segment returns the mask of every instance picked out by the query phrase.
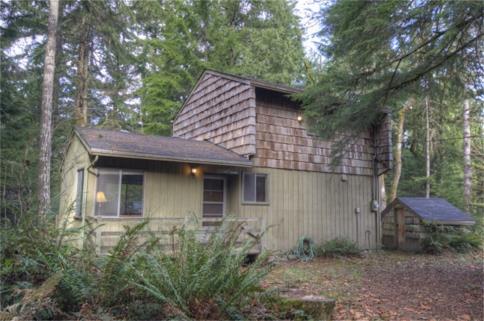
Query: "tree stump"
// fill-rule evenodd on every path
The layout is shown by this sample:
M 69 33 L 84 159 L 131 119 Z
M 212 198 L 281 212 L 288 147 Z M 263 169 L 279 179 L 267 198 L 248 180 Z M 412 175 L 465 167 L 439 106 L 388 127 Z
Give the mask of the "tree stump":
M 280 296 L 280 304 L 283 309 L 288 310 L 302 310 L 308 316 L 316 320 L 331 320 L 331 316 L 335 305 L 335 300 L 320 296 L 307 295 L 309 296 L 296 297 L 298 296 Z

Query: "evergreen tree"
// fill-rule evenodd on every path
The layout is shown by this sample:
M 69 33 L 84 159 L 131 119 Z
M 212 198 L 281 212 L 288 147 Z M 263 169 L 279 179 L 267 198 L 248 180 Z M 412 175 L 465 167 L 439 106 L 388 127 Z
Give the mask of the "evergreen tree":
M 56 46 L 57 34 L 57 27 L 59 11 L 59 0 L 49 0 L 49 10 L 48 23 L 47 42 L 44 54 L 44 66 L 42 88 L 41 115 L 40 130 L 40 139 L 39 166 L 37 194 L 39 214 L 45 216 L 50 210 L 51 198 L 50 187 L 51 165 L 52 141 L 52 118 L 55 69 Z
M 442 195 L 463 208 L 462 106 L 465 99 L 474 100 L 476 108 L 471 113 L 471 119 L 482 113 L 482 106 L 476 102 L 482 97 L 482 74 L 481 58 L 484 5 L 479 1 L 360 1 L 339 0 L 320 10 L 323 28 L 320 34 L 322 39 L 321 52 L 328 60 L 314 84 L 310 85 L 301 98 L 314 131 L 325 137 L 331 136 L 345 128 L 355 136 L 374 125 L 383 109 L 390 107 L 396 120 L 410 99 L 416 100 L 412 110 L 404 112 L 405 118 L 399 139 L 402 143 L 402 172 L 399 186 L 397 171 L 394 177 L 393 195 L 398 190 L 401 195 L 425 195 L 425 184 L 429 181 L 432 195 Z M 426 179 L 425 144 L 429 142 L 430 178 Z M 429 103 L 429 118 L 430 138 L 426 138 L 425 112 L 426 98 Z M 480 127 L 473 122 L 470 132 L 474 132 Z
M 149 17 L 140 32 L 146 35 L 142 57 L 146 62 L 143 67 L 143 85 L 140 91 L 142 103 L 144 132 L 169 134 L 171 130 L 170 122 L 202 70 L 207 68 L 264 79 L 275 82 L 290 84 L 299 79 L 303 66 L 303 53 L 301 41 L 301 32 L 298 19 L 293 12 L 294 4 L 283 0 L 271 1 L 257 1 L 253 0 L 239 1 L 224 0 L 226 1 L 198 1 L 188 2 L 180 1 L 162 2 L 140 2 L 135 6 L 138 14 Z
M 323 30 L 320 35 L 324 40 L 320 51 L 328 57 L 328 62 L 320 81 L 315 85 L 310 87 L 302 98 L 306 106 L 307 113 L 314 121 L 314 127 L 322 134 L 332 135 L 340 128 L 352 128 L 357 132 L 366 129 L 374 123 L 383 108 L 390 107 L 398 109 L 407 98 L 416 91 L 422 91 L 431 77 L 467 79 L 466 90 L 481 91 L 483 85 L 477 80 L 483 78 L 482 69 L 479 62 L 482 43 L 484 4 L 480 1 L 361 1 L 341 0 L 321 10 Z

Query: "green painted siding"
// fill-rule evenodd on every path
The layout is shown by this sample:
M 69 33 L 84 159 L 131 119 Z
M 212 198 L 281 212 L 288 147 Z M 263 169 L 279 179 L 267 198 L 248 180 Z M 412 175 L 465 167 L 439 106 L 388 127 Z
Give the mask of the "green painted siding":
M 268 229 L 264 238 L 263 246 L 268 249 L 286 251 L 294 247 L 301 236 L 309 236 L 317 243 L 336 238 L 346 238 L 358 243 L 361 248 L 376 248 L 375 214 L 370 211 L 371 193 L 371 177 L 352 175 L 345 176 L 346 180 L 342 180 L 343 176 L 339 174 L 320 173 L 301 171 L 263 168 L 256 168 L 252 171 L 268 174 L 269 205 L 250 205 L 238 203 L 238 206 L 232 207 L 234 214 L 244 217 L 257 217 L 262 221 L 263 227 Z M 240 197 L 240 183 L 235 184 L 234 198 Z M 356 208 L 360 208 L 360 213 L 356 214 Z
M 265 249 L 285 251 L 290 250 L 301 236 L 308 236 L 318 243 L 335 238 L 346 238 L 357 242 L 361 248 L 376 248 L 375 214 L 370 211 L 371 193 L 371 177 L 367 176 L 350 175 L 266 168 L 253 168 L 254 172 L 264 173 L 268 174 L 268 204 L 255 205 L 241 204 L 241 175 L 227 175 L 227 214 L 233 217 L 256 219 L 255 223 L 259 229 L 267 229 L 262 244 Z M 208 169 L 201 167 L 198 175 L 191 175 L 189 165 L 160 163 L 156 167 L 144 172 L 144 216 L 155 220 L 149 225 L 152 230 L 167 232 L 176 225 L 182 224 L 186 218 L 194 216 L 201 219 L 203 191 L 203 171 L 213 173 L 214 168 Z M 74 138 L 67 154 L 64 166 L 60 220 L 66 219 L 71 226 L 79 226 L 81 222 L 74 219 L 74 207 L 69 207 L 75 200 L 77 168 L 87 168 L 90 164 L 88 154 L 78 139 Z M 136 224 L 141 218 L 111 218 L 103 219 L 94 217 L 94 201 L 96 190 L 95 168 L 85 173 L 84 217 L 105 225 L 98 231 L 105 233 L 106 237 L 99 246 L 108 248 L 113 245 L 124 225 Z M 360 208 L 360 214 L 355 213 L 356 208 Z

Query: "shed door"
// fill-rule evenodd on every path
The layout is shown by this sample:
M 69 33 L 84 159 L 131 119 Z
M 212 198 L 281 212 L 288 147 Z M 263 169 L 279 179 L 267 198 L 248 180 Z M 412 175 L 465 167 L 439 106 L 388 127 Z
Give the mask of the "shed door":
M 223 217 L 225 210 L 225 177 L 210 176 L 204 177 L 203 196 L 203 217 L 212 218 L 219 218 Z
M 404 208 L 396 208 L 395 211 L 396 232 L 396 247 L 400 249 L 404 247 L 405 239 L 405 212 Z

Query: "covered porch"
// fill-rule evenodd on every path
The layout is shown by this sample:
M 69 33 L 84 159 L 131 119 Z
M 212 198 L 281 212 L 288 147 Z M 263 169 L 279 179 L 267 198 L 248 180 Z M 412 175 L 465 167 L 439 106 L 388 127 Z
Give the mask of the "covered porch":
M 226 229 L 239 229 L 240 235 L 238 242 L 242 243 L 248 240 L 259 240 L 264 225 L 258 218 L 242 217 L 239 212 L 242 194 L 240 185 L 246 174 L 251 172 L 251 161 L 223 148 L 207 142 L 192 141 L 176 138 L 135 135 L 120 133 L 90 129 L 80 129 L 80 139 L 89 151 L 90 165 L 85 171 L 85 191 L 78 192 L 78 198 L 86 197 L 84 201 L 79 200 L 79 204 L 86 205 L 79 212 L 84 214 L 77 218 L 91 225 L 95 231 L 90 236 L 99 254 L 107 253 L 117 242 L 127 226 L 132 227 L 147 220 L 144 230 L 147 236 L 153 234 L 160 238 L 160 244 L 168 251 L 176 249 L 175 231 L 183 227 L 194 231 L 201 242 L 206 241 L 211 233 Z M 249 192 L 254 199 L 257 197 L 254 183 L 254 190 Z M 259 253 L 260 245 L 253 247 L 253 253 Z M 246 179 L 256 179 L 252 175 Z

